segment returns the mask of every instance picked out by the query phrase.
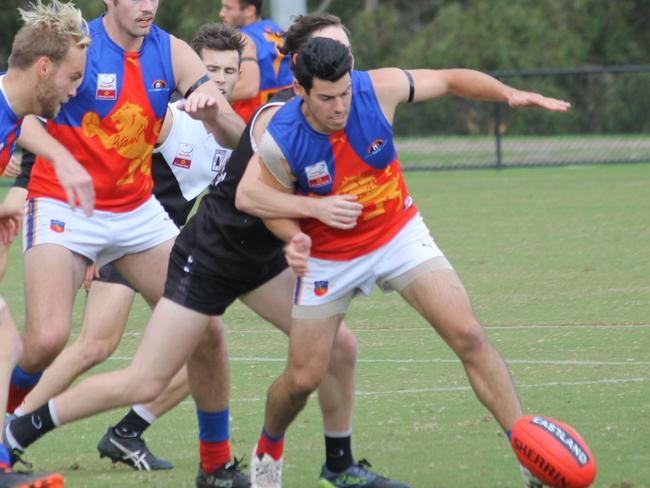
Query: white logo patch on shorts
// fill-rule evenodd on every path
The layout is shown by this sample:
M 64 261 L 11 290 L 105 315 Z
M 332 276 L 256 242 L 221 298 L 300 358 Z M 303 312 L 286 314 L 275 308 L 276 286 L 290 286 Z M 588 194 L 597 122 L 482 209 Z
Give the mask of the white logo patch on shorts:
M 332 178 L 329 171 L 326 161 L 320 161 L 316 163 L 305 167 L 305 173 L 307 177 L 308 181 L 308 185 L 311 187 L 319 187 L 328 185 L 332 183 Z
M 98 76 L 97 81 L 96 100 L 117 100 L 117 77 L 115 73 L 99 73 Z

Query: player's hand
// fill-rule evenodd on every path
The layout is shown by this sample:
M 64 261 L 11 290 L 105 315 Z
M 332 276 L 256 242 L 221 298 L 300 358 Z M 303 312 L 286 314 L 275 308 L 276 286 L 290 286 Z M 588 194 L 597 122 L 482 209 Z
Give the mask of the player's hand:
M 21 161 L 18 156 L 14 154 L 10 159 L 2 174 L 2 176 L 14 178 L 20 174 L 21 168 Z
M 0 207 L 0 242 L 5 245 L 11 244 L 18 233 L 20 229 L 21 219 L 21 209 L 14 209 L 6 205 L 1 204 Z
M 514 108 L 533 107 L 537 107 L 552 111 L 567 112 L 571 106 L 571 103 L 565 101 L 547 97 L 537 93 L 529 92 L 518 90 L 514 90 L 508 97 L 507 102 L 510 107 Z
M 55 161 L 55 169 L 57 177 L 66 194 L 67 200 L 73 210 L 78 204 L 87 216 L 91 216 L 95 203 L 95 191 L 93 182 L 91 177 L 84 167 L 75 159 L 70 155 Z
M 304 276 L 307 270 L 307 263 L 310 255 L 311 243 L 311 238 L 306 234 L 300 232 L 292 237 L 292 239 L 284 246 L 285 256 L 289 265 L 297 276 L 302 277 Z
M 216 98 L 208 94 L 200 92 L 194 92 L 188 99 L 180 101 L 176 107 L 184 111 L 194 119 L 208 122 L 216 120 L 219 113 L 218 103 Z
M 329 226 L 340 229 L 351 229 L 356 226 L 357 220 L 363 209 L 363 205 L 357 202 L 357 197 L 353 195 L 335 195 L 314 200 L 314 205 L 315 211 L 313 217 L 319 220 Z

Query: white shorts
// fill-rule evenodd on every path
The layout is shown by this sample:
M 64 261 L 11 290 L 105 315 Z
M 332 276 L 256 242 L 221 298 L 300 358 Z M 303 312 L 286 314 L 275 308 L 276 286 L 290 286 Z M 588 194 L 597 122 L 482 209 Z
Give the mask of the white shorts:
M 23 226 L 23 252 L 41 244 L 55 244 L 60 245 L 97 263 L 100 267 L 125 255 L 141 252 L 152 248 L 178 235 L 179 230 L 168 215 L 156 198 L 152 196 L 149 200 L 135 209 L 125 212 L 114 212 L 94 210 L 92 216 L 88 218 L 79 207 L 73 210 L 66 202 L 48 198 L 37 198 L 28 200 L 25 204 Z
M 453 268 L 434 241 L 420 214 L 416 214 L 398 234 L 385 245 L 370 253 L 348 261 L 338 261 L 309 258 L 306 276 L 297 279 L 294 295 L 294 304 L 292 314 L 293 318 L 322 318 L 345 313 L 353 296 L 360 293 L 370 295 L 375 283 L 385 292 L 394 290 L 400 292 L 421 275 L 431 271 Z

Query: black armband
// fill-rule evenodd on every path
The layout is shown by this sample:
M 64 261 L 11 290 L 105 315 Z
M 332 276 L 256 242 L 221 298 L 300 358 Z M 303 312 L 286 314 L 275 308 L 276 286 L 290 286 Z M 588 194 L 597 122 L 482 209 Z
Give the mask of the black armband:
M 407 101 L 408 103 L 412 103 L 414 99 L 414 81 L 412 76 L 410 72 L 406 70 L 402 70 L 405 74 L 408 80 L 409 84 L 409 96 Z
M 198 88 L 205 83 L 210 81 L 210 77 L 206 74 L 207 75 L 204 75 L 199 79 L 191 86 L 189 88 L 184 95 L 185 100 L 186 99 Z

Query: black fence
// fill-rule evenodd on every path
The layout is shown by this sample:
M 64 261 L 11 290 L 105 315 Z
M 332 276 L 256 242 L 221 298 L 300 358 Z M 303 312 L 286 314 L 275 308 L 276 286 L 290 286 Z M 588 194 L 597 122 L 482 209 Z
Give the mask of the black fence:
M 645 162 L 650 162 L 650 65 L 493 72 L 492 75 L 515 87 L 570 101 L 573 107 L 566 113 L 554 113 L 536 109 L 511 109 L 507 105 L 472 101 L 451 97 L 401 108 L 395 121 L 396 141 L 403 168 L 410 170 L 483 168 Z

